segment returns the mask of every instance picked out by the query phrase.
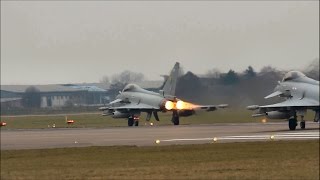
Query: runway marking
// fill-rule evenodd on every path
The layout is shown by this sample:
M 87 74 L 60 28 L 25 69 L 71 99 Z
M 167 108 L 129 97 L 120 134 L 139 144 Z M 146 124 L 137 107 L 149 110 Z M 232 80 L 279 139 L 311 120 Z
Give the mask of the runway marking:
M 156 144 L 160 144 L 160 142 L 168 142 L 187 141 L 211 141 L 215 142 L 223 140 L 267 140 L 286 139 L 320 139 L 320 137 L 319 132 L 308 132 L 304 133 L 298 132 L 300 133 L 282 133 L 266 135 L 267 134 L 261 135 L 251 135 L 231 136 L 214 137 L 210 138 L 185 138 L 175 139 L 155 140 Z

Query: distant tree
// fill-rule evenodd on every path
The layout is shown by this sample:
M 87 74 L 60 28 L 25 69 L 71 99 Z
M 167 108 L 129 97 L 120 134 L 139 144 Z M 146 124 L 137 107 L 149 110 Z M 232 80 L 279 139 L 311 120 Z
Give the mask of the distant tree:
M 110 80 L 108 76 L 103 76 L 101 80 L 100 79 L 100 83 L 107 85 L 111 84 L 110 83 Z
M 239 77 L 237 73 L 233 70 L 231 68 L 227 74 L 223 75 L 222 75 L 220 79 L 223 84 L 229 85 L 237 83 L 239 81 Z
M 200 78 L 191 72 L 190 71 L 185 74 L 185 75 L 180 77 L 178 82 L 177 83 L 176 95 L 183 96 L 192 97 L 196 96 L 200 93 L 203 88 Z
M 279 71 L 275 68 L 270 66 L 266 66 L 262 68 L 260 72 L 262 74 L 264 74 L 273 72 L 277 72 Z
M 24 94 L 23 95 L 22 99 L 23 105 L 24 107 L 33 108 L 39 108 L 41 104 L 41 96 L 40 92 L 36 87 L 32 86 L 31 86 L 26 89 Z
M 126 71 L 121 72 L 123 73 L 117 74 L 112 76 L 111 84 L 115 84 L 120 83 L 122 84 L 135 83 L 143 81 L 145 78 L 143 74 L 142 73 L 138 73 L 126 70 Z
M 248 78 L 255 77 L 256 76 L 256 72 L 254 70 L 252 66 L 247 66 L 249 67 L 245 70 L 244 75 L 247 79 Z
M 314 59 L 310 64 L 309 62 L 309 64 L 304 70 L 304 72 L 308 77 L 318 80 L 320 79 L 319 74 L 319 58 Z
M 215 68 L 212 69 L 208 71 L 207 72 L 205 76 L 209 78 L 220 78 L 221 73 L 219 69 Z

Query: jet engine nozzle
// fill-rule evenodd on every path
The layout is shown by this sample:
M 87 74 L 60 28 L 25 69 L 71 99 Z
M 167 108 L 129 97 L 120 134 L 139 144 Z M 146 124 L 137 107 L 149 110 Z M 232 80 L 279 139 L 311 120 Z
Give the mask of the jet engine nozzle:
M 221 104 L 217 106 L 222 109 L 224 108 L 228 108 L 230 106 L 227 104 Z

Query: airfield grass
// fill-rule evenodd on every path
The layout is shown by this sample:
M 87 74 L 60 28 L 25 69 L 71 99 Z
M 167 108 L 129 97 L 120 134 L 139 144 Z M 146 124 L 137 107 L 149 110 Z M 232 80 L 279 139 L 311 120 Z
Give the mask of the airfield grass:
M 223 143 L 196 145 L 181 145 L 142 147 L 129 146 L 70 148 L 34 150 L 5 150 L 1 151 L 1 180 L 14 179 L 127 179 L 239 179 L 306 179 L 310 180 L 315 179 L 319 179 L 319 140 L 300 141 L 280 141 L 258 142 L 227 143 Z
M 75 123 L 71 125 L 66 124 L 65 116 L 28 116 L 6 117 L 1 117 L 1 121 L 7 123 L 7 126 L 0 128 L 5 129 L 39 129 L 52 128 L 54 124 L 56 128 L 95 128 L 116 127 L 127 126 L 127 119 L 114 119 L 108 116 L 102 116 L 98 111 L 97 114 L 88 114 L 72 115 L 68 115 L 68 119 L 75 120 Z M 250 111 L 234 109 L 222 109 L 217 111 L 211 112 L 200 112 L 192 116 L 180 118 L 180 124 L 184 125 L 189 124 L 201 124 L 224 123 L 241 123 L 256 122 L 260 122 L 264 117 L 255 118 L 251 117 L 252 112 Z M 156 125 L 172 125 L 171 118 L 171 113 L 159 113 L 160 121 L 156 121 L 153 116 L 150 122 L 152 122 Z M 146 113 L 142 113 L 140 120 L 140 126 L 149 125 L 149 123 L 146 123 Z M 308 113 L 307 120 L 312 120 L 313 113 Z

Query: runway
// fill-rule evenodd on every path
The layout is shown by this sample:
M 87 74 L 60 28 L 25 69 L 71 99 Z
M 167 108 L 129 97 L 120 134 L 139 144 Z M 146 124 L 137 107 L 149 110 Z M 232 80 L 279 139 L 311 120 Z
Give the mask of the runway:
M 313 139 L 319 139 L 319 123 L 307 122 L 307 126 L 305 130 L 301 130 L 297 127 L 297 131 L 289 131 L 287 122 L 279 123 L 243 123 L 221 124 L 199 125 L 162 126 L 119 127 L 99 129 L 91 128 L 73 128 L 57 129 L 53 128 L 49 129 L 15 130 L 1 130 L 1 150 L 22 149 L 34 149 L 53 148 L 76 147 L 99 146 L 116 146 L 121 145 L 150 146 L 161 145 L 184 144 L 215 143 L 241 142 L 244 141 L 266 141 L 290 139 L 290 140 Z

